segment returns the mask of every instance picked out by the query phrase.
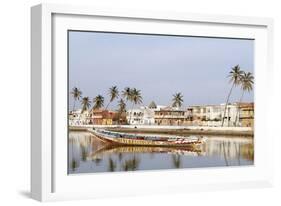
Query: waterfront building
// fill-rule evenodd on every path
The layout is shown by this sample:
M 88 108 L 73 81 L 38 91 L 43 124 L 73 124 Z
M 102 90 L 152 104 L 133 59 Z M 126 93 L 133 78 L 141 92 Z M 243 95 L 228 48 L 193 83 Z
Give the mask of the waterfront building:
M 99 109 L 97 110 L 92 110 L 92 116 L 91 116 L 93 124 L 96 125 L 109 125 L 116 124 L 117 122 L 117 112 L 107 110 Z
M 126 114 L 126 117 L 128 124 L 133 125 L 152 125 L 155 123 L 154 120 L 154 112 L 157 108 L 157 107 L 153 109 L 154 108 L 145 107 L 142 107 L 134 109 L 129 109 Z
M 81 109 L 77 109 L 79 110 L 74 110 L 69 112 L 69 125 L 71 126 L 75 126 L 82 125 L 81 114 Z
M 224 117 L 225 104 L 222 104 L 218 105 L 212 105 L 192 106 L 188 107 L 186 112 L 187 114 L 187 119 L 185 123 L 185 125 L 201 126 L 221 126 L 223 115 Z M 232 103 L 234 104 L 228 104 L 226 108 L 224 124 L 224 126 L 238 126 L 239 124 L 239 113 L 238 111 L 239 107 L 237 103 Z
M 69 116 L 69 125 L 73 126 L 86 125 L 92 124 L 91 113 L 87 110 L 82 112 L 81 108 L 80 110 L 70 111 Z
M 158 110 L 154 111 L 155 115 L 154 116 L 155 120 L 155 124 L 160 125 L 178 125 L 176 126 L 184 125 L 185 122 L 187 118 L 186 112 L 185 111 L 178 108 L 172 107 L 164 107 L 166 108 L 161 108 Z
M 254 103 L 242 103 L 240 104 L 239 105 L 239 120 L 240 126 L 245 127 L 254 127 Z

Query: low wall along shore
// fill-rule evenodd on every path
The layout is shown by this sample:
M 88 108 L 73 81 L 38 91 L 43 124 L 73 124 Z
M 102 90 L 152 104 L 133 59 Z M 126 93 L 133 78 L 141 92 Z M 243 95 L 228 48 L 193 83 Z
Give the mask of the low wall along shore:
M 238 136 L 253 137 L 254 135 L 253 128 L 249 127 L 217 127 L 195 126 L 165 126 L 143 125 L 120 125 L 122 126 L 116 125 L 81 125 L 79 126 L 69 126 L 70 130 L 73 131 L 87 131 L 87 129 L 94 128 L 102 128 L 107 129 L 113 131 L 125 132 L 130 133 L 134 132 L 143 133 L 158 133 L 165 134 L 186 135 L 196 134 L 201 135 L 209 135 L 234 136 Z

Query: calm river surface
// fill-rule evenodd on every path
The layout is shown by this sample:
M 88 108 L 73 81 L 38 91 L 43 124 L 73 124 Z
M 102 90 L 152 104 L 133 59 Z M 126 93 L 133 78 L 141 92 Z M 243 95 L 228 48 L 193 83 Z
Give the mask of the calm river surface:
M 141 147 L 138 146 L 114 147 L 105 144 L 87 132 L 69 132 L 69 158 L 68 168 L 70 174 L 81 173 L 109 172 L 120 171 L 149 170 L 185 168 L 213 167 L 220 166 L 230 166 L 253 165 L 254 159 L 254 153 L 253 140 L 252 138 L 230 137 L 207 137 L 205 142 L 200 149 L 196 151 L 192 151 L 182 148 Z

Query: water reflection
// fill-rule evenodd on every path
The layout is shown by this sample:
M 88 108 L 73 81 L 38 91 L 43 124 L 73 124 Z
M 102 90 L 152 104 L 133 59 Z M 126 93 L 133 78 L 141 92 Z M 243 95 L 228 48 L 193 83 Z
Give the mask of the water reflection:
M 254 153 L 253 138 L 226 137 L 214 137 L 206 138 L 205 144 L 202 144 L 200 148 L 193 149 L 187 148 L 182 148 L 131 146 L 113 146 L 104 143 L 88 133 L 84 132 L 70 132 L 69 141 L 69 161 L 68 165 L 69 169 L 69 173 L 83 173 L 100 172 L 131 171 L 140 170 L 163 169 L 186 168 L 225 166 L 252 165 L 254 160 Z

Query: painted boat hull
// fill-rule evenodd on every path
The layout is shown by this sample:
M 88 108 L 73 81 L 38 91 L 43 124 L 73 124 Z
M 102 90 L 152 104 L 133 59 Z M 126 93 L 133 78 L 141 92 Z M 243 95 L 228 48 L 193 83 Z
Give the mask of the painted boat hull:
M 167 147 L 194 147 L 202 143 L 203 142 L 198 139 L 197 141 L 189 141 L 185 143 L 184 141 L 169 141 L 153 140 L 149 140 L 133 138 L 122 138 L 110 137 L 107 135 L 94 131 L 90 131 L 92 134 L 102 141 L 105 142 L 118 145 L 127 145 L 144 146 L 148 146 Z

